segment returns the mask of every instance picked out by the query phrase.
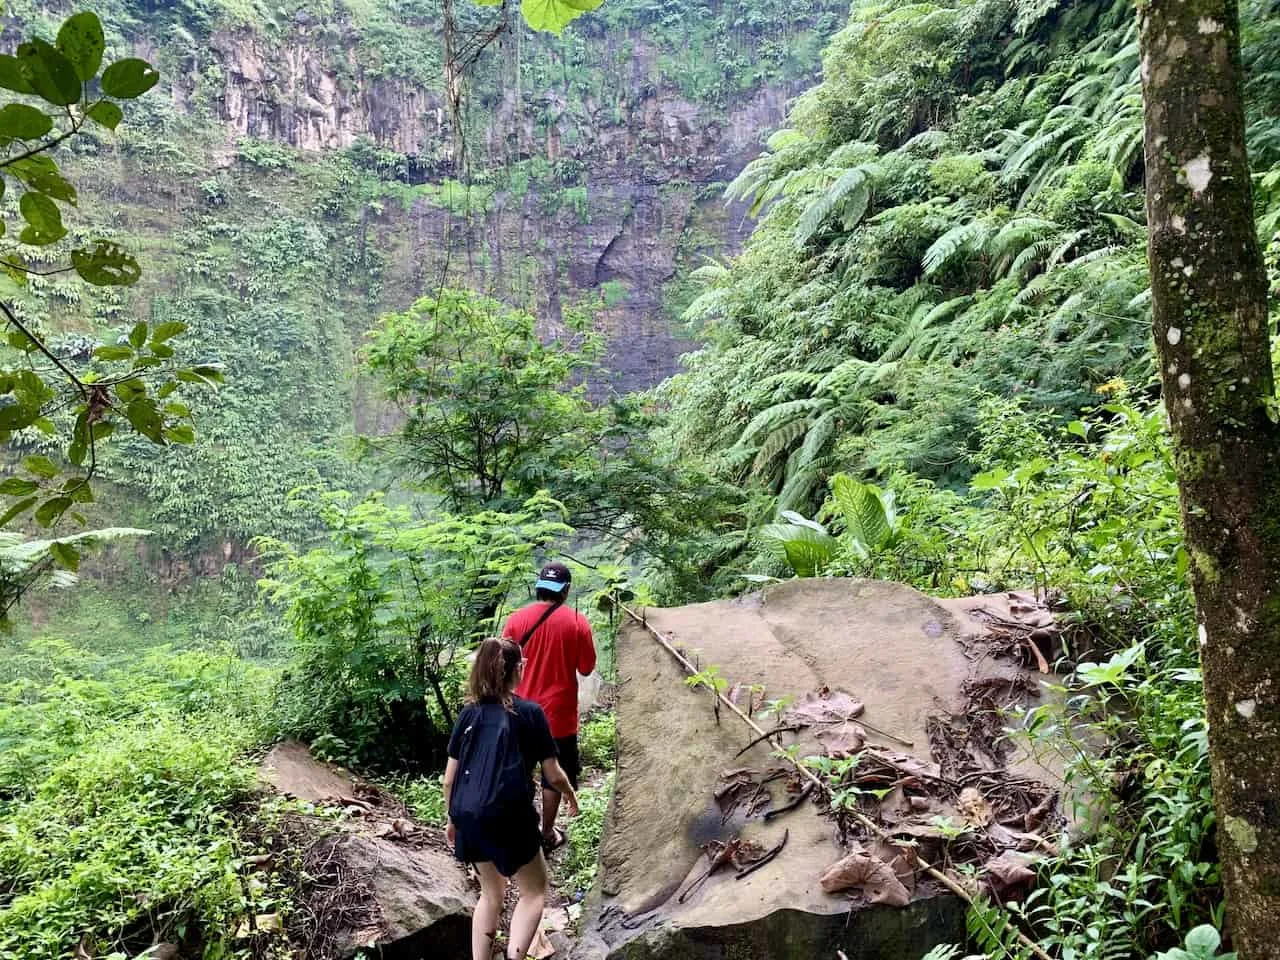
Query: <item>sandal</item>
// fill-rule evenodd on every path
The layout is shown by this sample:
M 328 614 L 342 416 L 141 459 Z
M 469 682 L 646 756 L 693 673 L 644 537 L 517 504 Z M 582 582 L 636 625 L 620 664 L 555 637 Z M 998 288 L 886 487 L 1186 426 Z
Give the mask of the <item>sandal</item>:
M 545 837 L 542 838 L 542 850 L 544 854 L 548 856 L 554 851 L 564 845 L 567 839 L 566 832 L 558 827 L 553 827 L 553 833 L 551 838 Z

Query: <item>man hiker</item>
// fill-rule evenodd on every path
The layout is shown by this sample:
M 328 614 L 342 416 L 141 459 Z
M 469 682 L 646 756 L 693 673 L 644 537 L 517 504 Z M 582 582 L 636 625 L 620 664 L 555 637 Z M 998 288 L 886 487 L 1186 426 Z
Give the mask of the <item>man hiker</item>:
M 556 745 L 559 762 L 574 788 L 578 787 L 580 765 L 577 736 L 579 728 L 577 674 L 588 675 L 596 668 L 596 656 L 591 629 L 586 618 L 565 604 L 571 584 L 571 573 L 563 563 L 553 562 L 543 567 L 535 584 L 536 601 L 514 612 L 508 619 L 502 635 L 522 647 L 526 666 L 516 694 L 541 706 L 546 715 Z M 565 843 L 565 833 L 555 826 L 561 795 L 543 775 L 541 827 L 544 851 L 548 853 Z

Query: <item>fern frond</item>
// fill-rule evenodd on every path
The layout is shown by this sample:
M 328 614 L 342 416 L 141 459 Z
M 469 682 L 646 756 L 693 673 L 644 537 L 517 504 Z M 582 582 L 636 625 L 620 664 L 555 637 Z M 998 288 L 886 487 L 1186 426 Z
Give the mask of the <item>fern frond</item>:
M 935 273 L 958 255 L 965 252 L 973 252 L 982 249 L 991 231 L 990 225 L 984 221 L 976 219 L 951 228 L 934 241 L 925 254 L 922 261 L 924 275 L 929 276 Z

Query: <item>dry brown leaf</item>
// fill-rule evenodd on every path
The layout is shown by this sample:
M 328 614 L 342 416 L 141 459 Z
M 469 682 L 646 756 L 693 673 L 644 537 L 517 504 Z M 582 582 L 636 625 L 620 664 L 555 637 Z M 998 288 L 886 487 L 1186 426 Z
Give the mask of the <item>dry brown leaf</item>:
M 1054 808 L 1056 800 L 1055 794 L 1050 794 L 1024 815 L 1023 822 L 1024 829 L 1029 832 L 1034 831 L 1043 824 Z
M 816 734 L 816 739 L 830 757 L 837 759 L 847 759 L 862 749 L 866 740 L 866 731 L 855 723 L 846 722 L 826 727 Z
M 92 960 L 93 956 L 92 947 L 93 941 L 91 935 L 86 932 L 81 938 L 77 944 L 74 953 L 75 960 Z
M 823 688 L 824 692 L 817 695 L 811 693 L 806 695 L 804 699 L 790 707 L 785 713 L 783 719 L 783 724 L 806 726 L 847 722 L 859 716 L 864 712 L 865 705 L 844 692 L 830 692 Z
M 867 894 L 870 903 L 884 903 L 891 906 L 906 906 L 910 901 L 910 894 L 890 866 L 878 858 L 862 852 L 850 854 L 828 868 L 819 879 L 824 892 L 833 893 L 852 888 L 858 888 Z
M 1037 875 L 1030 865 L 1035 861 L 1026 855 L 1011 851 L 1006 851 L 985 864 L 982 871 L 984 885 L 1001 900 L 1015 899 L 1020 898 L 1035 880 Z
M 979 827 L 987 825 L 993 821 L 993 812 L 990 805 L 976 788 L 966 787 L 961 791 L 957 803 L 958 808 L 961 814 L 970 825 Z

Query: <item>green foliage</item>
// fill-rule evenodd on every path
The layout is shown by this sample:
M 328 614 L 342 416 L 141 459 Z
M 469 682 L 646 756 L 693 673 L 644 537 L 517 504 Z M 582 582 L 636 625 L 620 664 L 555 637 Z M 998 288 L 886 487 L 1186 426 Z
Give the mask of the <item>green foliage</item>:
M 1213 926 L 1203 925 L 1192 929 L 1186 936 L 1183 947 L 1176 947 L 1156 955 L 1155 960 L 1212 960 L 1217 957 L 1221 960 L 1235 960 L 1236 956 L 1234 952 L 1218 953 L 1221 943 L 1221 936 Z
M 465 650 L 500 626 L 503 603 L 514 586 L 525 583 L 539 553 L 553 541 L 573 531 L 557 519 L 563 509 L 544 495 L 536 495 L 512 512 L 481 510 L 462 516 L 440 514 L 418 521 L 407 507 L 392 507 L 378 494 L 362 499 L 346 493 L 319 494 L 318 513 L 328 542 L 303 553 L 277 539 L 256 541 L 269 567 L 262 585 L 265 600 L 280 607 L 293 635 L 292 656 L 279 692 L 281 730 L 308 740 L 324 736 L 324 750 L 336 759 L 432 770 L 441 764 L 466 674 Z
M 198 653 L 175 654 L 162 650 L 130 658 L 126 670 L 60 641 L 41 641 L 17 647 L 0 680 L 0 828 L 0 890 L 0 957 L 51 958 L 67 957 L 79 942 L 89 954 L 131 955 L 155 942 L 203 943 L 207 951 L 225 948 L 240 919 L 257 905 L 237 874 L 240 855 L 235 808 L 253 791 L 252 769 L 239 759 L 259 735 L 267 675 L 235 659 Z
M 579 736 L 580 757 L 584 766 L 609 771 L 613 769 L 616 755 L 617 723 L 616 714 L 609 712 L 594 715 L 582 725 Z
M 1024 397 L 1031 409 L 1066 415 L 1090 402 L 1091 390 L 1119 376 L 1139 383 L 1149 372 L 1149 324 L 1140 164 L 1141 108 L 1135 28 L 1127 4 L 1096 0 L 1059 12 L 1056 6 L 959 0 L 939 6 L 864 0 L 826 51 L 823 81 L 797 100 L 788 123 L 726 191 L 763 215 L 744 252 L 730 267 L 698 271 L 704 288 L 684 317 L 710 341 L 662 391 L 677 450 L 723 477 L 756 484 L 776 497 L 776 509 L 811 514 L 833 474 L 890 473 L 898 468 L 951 486 L 966 480 L 982 396 Z M 1245 5 L 1252 60 L 1276 43 L 1262 5 Z M 1260 67 L 1250 96 L 1274 97 Z M 1258 122 L 1253 146 L 1268 143 L 1272 125 Z M 1275 219 L 1274 203 L 1265 198 L 1258 213 L 1264 225 Z
M 454 508 L 497 502 L 506 497 L 523 499 L 591 454 L 601 435 L 581 387 L 570 383 L 590 369 L 601 345 L 598 337 L 580 331 L 580 343 L 540 341 L 531 315 L 464 291 L 442 290 L 438 297 L 423 298 L 407 313 L 386 317 L 373 333 L 366 353 L 370 369 L 383 380 L 389 397 L 407 417 L 397 451 L 409 468 Z
M 568 852 L 557 869 L 557 878 L 562 890 L 586 893 L 594 884 L 599 870 L 599 850 L 603 835 L 608 808 L 614 785 L 614 774 L 610 773 L 598 787 L 586 788 L 578 792 L 580 813 L 572 822 L 568 837 Z
M 122 426 L 155 445 L 190 444 L 195 438 L 191 410 L 175 396 L 183 384 L 213 385 L 224 379 L 217 365 L 178 367 L 170 341 L 186 330 L 185 325 L 136 323 L 114 343 L 89 346 L 74 357 L 60 356 L 50 345 L 41 315 L 32 310 L 26 291 L 59 274 L 73 272 L 90 285 L 109 288 L 133 286 L 142 275 L 137 259 L 109 236 L 87 236 L 63 223 L 64 210 L 78 205 L 78 194 L 50 152 L 83 134 L 93 123 L 113 131 L 124 115 L 118 100 L 132 100 L 147 92 L 159 80 L 156 71 L 143 60 L 128 58 L 111 63 L 99 74 L 105 50 L 104 30 L 96 14 L 83 12 L 66 19 L 52 44 L 36 36 L 20 44 L 15 55 L 0 55 L 0 86 L 25 99 L 0 106 L 0 196 L 18 197 L 17 212 L 25 225 L 15 235 L 12 204 L 5 206 L 0 224 L 1 310 L 8 328 L 7 353 L 0 371 L 0 442 L 36 449 L 0 485 L 0 493 L 11 499 L 0 526 L 29 518 L 42 528 L 54 527 L 65 515 L 86 526 L 85 505 L 93 503 L 99 445 Z M 74 573 L 79 567 L 81 545 L 95 538 L 66 536 L 11 548 L 0 582 L 0 623 L 8 624 L 8 611 L 27 588 L 52 567 Z M 60 464 L 45 454 L 45 449 L 60 454 Z M 64 257 L 70 265 L 50 266 Z
M 447 819 L 447 811 L 444 804 L 443 783 L 442 774 L 424 777 L 408 778 L 390 785 L 416 819 L 422 822 L 443 827 Z

